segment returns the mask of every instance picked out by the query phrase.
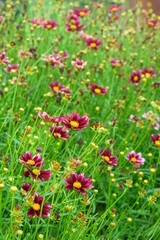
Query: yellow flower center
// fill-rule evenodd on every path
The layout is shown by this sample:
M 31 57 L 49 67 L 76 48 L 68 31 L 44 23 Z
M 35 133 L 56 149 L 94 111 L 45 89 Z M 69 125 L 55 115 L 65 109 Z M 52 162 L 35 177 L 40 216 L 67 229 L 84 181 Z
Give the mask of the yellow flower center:
M 51 24 L 47 24 L 47 28 L 49 29 L 53 27 L 52 26 Z
M 61 138 L 61 134 L 59 133 L 54 133 L 54 137 Z
M 81 188 L 81 186 L 82 186 L 80 182 L 77 181 L 73 183 L 73 186 L 76 188 Z
M 77 128 L 79 127 L 79 123 L 76 121 L 71 121 L 70 124 L 72 127 Z
M 76 25 L 72 25 L 69 27 L 73 30 L 77 29 L 77 26 Z
M 134 80 L 135 82 L 138 81 L 138 76 L 134 76 Z
M 113 47 L 114 45 L 114 43 L 112 41 L 110 44 L 110 47 Z
M 160 141 L 158 140 L 156 140 L 155 143 L 156 146 L 160 146 Z
M 75 20 L 73 19 L 70 20 L 71 23 L 75 23 Z
M 115 7 L 111 9 L 113 10 L 111 11 L 115 11 L 113 12 L 117 11 L 117 7 Z
M 16 72 L 16 69 L 11 69 L 11 72 L 14 73 Z
M 54 86 L 53 89 L 54 91 L 58 91 L 59 89 L 59 87 L 58 86 Z
M 153 25 L 153 24 L 150 20 L 148 23 L 148 25 L 154 26 Z
M 111 159 L 107 156 L 104 156 L 104 160 L 107 162 L 111 161 L 109 160 Z
M 151 75 L 150 73 L 146 73 L 145 75 L 148 79 L 149 77 L 150 79 Z
M 101 93 L 101 89 L 97 88 L 96 87 L 94 91 L 96 91 L 94 92 L 98 94 Z
M 81 12 L 79 12 L 80 17 L 81 16 L 84 16 L 85 14 L 85 12 L 83 11 Z
M 30 165 L 35 165 L 35 161 L 33 160 L 29 160 L 26 162 Z
M 95 48 L 96 47 L 96 43 L 91 43 L 90 46 L 91 48 Z
M 132 157 L 131 160 L 134 164 L 135 163 L 137 162 L 137 159 L 134 157 Z
M 37 176 L 40 175 L 40 170 L 36 169 L 35 168 L 32 172 Z
M 35 211 L 39 211 L 40 209 L 40 204 L 36 203 L 34 203 L 32 207 Z

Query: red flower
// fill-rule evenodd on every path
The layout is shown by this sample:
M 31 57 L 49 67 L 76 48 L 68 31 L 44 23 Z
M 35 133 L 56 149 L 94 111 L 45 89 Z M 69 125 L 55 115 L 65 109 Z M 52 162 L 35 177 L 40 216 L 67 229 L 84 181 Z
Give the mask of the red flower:
M 40 112 L 39 110 L 38 115 L 39 117 L 44 120 L 50 123 L 59 123 L 63 121 L 63 117 L 62 116 L 58 116 L 52 117 L 48 114 L 45 112 Z
M 139 164 L 144 164 L 145 160 L 146 159 L 142 158 L 141 153 L 136 153 L 135 151 L 131 151 L 128 155 L 127 158 L 132 164 L 141 165 Z
M 56 29 L 58 25 L 56 21 L 49 20 L 45 23 L 43 23 L 43 27 L 49 29 L 49 30 L 52 29 Z
M 105 150 L 103 147 L 101 150 L 101 157 L 103 160 L 103 161 L 109 165 L 113 166 L 117 166 L 118 164 L 118 162 L 116 162 L 117 158 L 117 156 L 111 156 L 111 150 L 109 149 Z
M 22 195 L 26 196 L 30 190 L 31 188 L 31 186 L 29 182 L 25 183 L 23 181 L 22 185 L 21 190 Z
M 69 134 L 68 136 L 67 133 L 69 131 L 65 130 L 62 126 L 56 126 L 53 124 L 54 125 L 50 128 L 49 129 L 51 133 L 54 138 L 58 138 L 61 139 L 66 140 L 70 138 Z
M 42 183 L 44 180 L 48 180 L 50 177 L 52 173 L 50 172 L 52 171 L 46 170 L 40 170 L 37 168 L 35 168 L 31 170 L 26 166 L 24 167 L 28 170 L 22 174 L 24 175 L 22 176 L 27 177 L 30 175 L 33 179 L 34 179 L 38 178 Z
M 71 62 L 72 64 L 75 68 L 75 69 L 79 69 L 83 70 L 84 68 L 87 64 L 87 62 L 85 62 L 82 60 L 76 59 L 76 61 L 73 61 Z
M 82 9 L 75 9 L 73 10 L 73 14 L 75 14 L 75 15 L 80 17 L 87 16 L 88 16 L 91 11 L 89 9 L 85 9 L 81 8 Z
M 112 59 L 111 61 L 111 65 L 114 67 L 122 67 L 123 66 L 123 62 L 117 59 Z
M 32 207 L 28 210 L 27 214 L 29 218 L 33 217 L 35 214 L 38 218 L 43 216 L 46 217 L 50 217 L 50 213 L 48 211 L 52 209 L 52 207 L 48 204 L 44 204 L 45 200 L 42 196 L 41 198 L 38 193 L 35 196 L 34 201 Z
M 155 76 L 157 76 L 157 73 L 153 70 L 155 69 L 151 68 L 148 70 L 146 68 L 144 69 L 140 72 L 144 75 L 146 76 L 144 77 L 151 78 Z
M 54 93 L 66 94 L 66 95 L 70 96 L 70 95 L 72 91 L 66 88 L 64 85 L 60 86 L 59 85 L 59 81 L 53 82 L 55 83 L 51 82 L 49 85 L 49 87 L 52 91 Z
M 40 166 L 44 166 L 44 163 L 42 163 L 42 159 L 40 155 L 41 154 L 38 154 L 33 157 L 31 153 L 28 151 L 24 154 L 21 154 L 21 156 L 19 162 L 22 163 L 26 165 L 35 166 L 39 168 Z
M 131 84 L 139 85 L 140 81 L 141 81 L 141 77 L 142 71 L 141 70 L 137 71 L 133 70 L 132 74 L 130 76 L 130 80 Z
M 98 48 L 102 43 L 103 42 L 98 39 L 99 38 L 94 39 L 91 37 L 90 37 L 85 40 L 86 42 L 86 46 L 95 50 L 99 49 Z
M 148 18 L 146 18 L 146 22 L 149 26 L 153 26 L 154 27 L 158 26 L 158 20 L 148 20 Z
M 151 136 L 151 139 L 154 145 L 158 147 L 160 147 L 160 134 L 158 134 L 154 137 L 153 133 Z
M 80 23 L 80 21 L 77 15 L 70 15 L 72 16 L 67 16 L 68 21 L 72 23 L 73 24 L 76 22 Z
M 90 89 L 92 93 L 99 94 L 103 95 L 108 93 L 107 89 L 105 88 L 99 87 L 98 85 L 94 84 L 91 83 L 90 85 Z
M 120 6 L 119 8 L 117 5 L 113 4 L 112 6 L 108 7 L 108 10 L 114 12 L 114 13 L 122 10 L 123 8 Z
M 20 64 L 15 64 L 11 65 L 8 65 L 8 68 L 4 70 L 8 73 L 14 73 L 18 71 L 19 65 Z
M 69 129 L 80 130 L 84 128 L 86 128 L 86 127 L 89 122 L 88 117 L 87 115 L 81 116 L 79 116 L 77 112 L 75 112 L 71 115 L 68 115 L 68 113 L 65 117 L 64 115 L 63 123 L 65 127 Z
M 83 189 L 88 188 L 94 188 L 94 187 L 91 183 L 92 180 L 90 178 L 86 178 L 84 177 L 84 173 L 82 173 L 78 175 L 76 174 L 78 173 L 72 173 L 70 176 L 70 178 L 66 178 L 65 181 L 67 184 L 65 186 L 66 189 L 69 190 L 75 190 L 82 194 L 87 194 L 87 192 Z

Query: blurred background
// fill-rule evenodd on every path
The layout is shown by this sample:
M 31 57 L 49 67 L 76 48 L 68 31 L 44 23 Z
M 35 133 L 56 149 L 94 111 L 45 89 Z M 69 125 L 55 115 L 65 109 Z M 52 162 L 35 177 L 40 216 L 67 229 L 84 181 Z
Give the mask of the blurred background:
M 137 2 L 142 2 L 144 8 L 147 8 L 147 4 L 150 3 L 152 4 L 153 11 L 157 14 L 159 15 L 160 13 L 160 0 L 149 0 L 151 1 L 145 0 L 140 0 L 142 1 L 136 0 L 126 0 L 130 2 L 129 3 L 132 9 L 133 8 L 134 8 Z

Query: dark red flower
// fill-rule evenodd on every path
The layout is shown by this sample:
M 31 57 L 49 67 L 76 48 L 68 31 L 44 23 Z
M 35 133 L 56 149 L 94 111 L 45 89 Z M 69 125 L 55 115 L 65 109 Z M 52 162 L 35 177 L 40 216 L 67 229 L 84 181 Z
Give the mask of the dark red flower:
M 51 133 L 54 138 L 57 138 L 65 140 L 69 139 L 70 137 L 71 136 L 67 135 L 68 131 L 66 130 L 61 126 L 56 126 L 53 124 L 54 125 L 50 128 L 49 129 Z
M 88 16 L 91 11 L 89 9 L 85 9 L 81 8 L 82 9 L 75 9 L 73 10 L 73 14 L 80 17 L 87 16 Z
M 141 77 L 142 71 L 141 70 L 137 71 L 133 70 L 132 74 L 130 76 L 130 80 L 131 84 L 139 85 L 140 81 L 141 81 Z
M 92 93 L 99 94 L 103 95 L 108 93 L 107 89 L 105 88 L 99 87 L 98 85 L 91 83 L 90 85 L 90 89 Z
M 38 154 L 33 157 L 31 153 L 28 151 L 24 154 L 21 154 L 21 156 L 19 162 L 24 164 L 27 165 L 31 166 L 35 166 L 39 168 L 40 166 L 44 166 L 44 163 L 42 163 L 42 156 L 41 158 L 40 154 Z
M 52 117 L 48 114 L 45 112 L 40 112 L 39 110 L 38 115 L 39 117 L 44 120 L 50 123 L 59 123 L 63 121 L 63 116 L 56 116 Z
M 157 76 L 157 74 L 154 70 L 153 68 L 147 69 L 146 68 L 144 69 L 140 72 L 144 75 L 146 76 L 144 77 L 151 78 L 155 76 Z
M 98 48 L 102 43 L 103 42 L 98 39 L 99 38 L 93 39 L 92 37 L 88 37 L 90 38 L 85 39 L 86 43 L 86 46 L 92 49 L 97 50 Z
M 63 85 L 59 86 L 59 81 L 55 81 L 57 82 L 51 82 L 49 85 L 49 87 L 52 91 L 54 93 L 66 94 L 66 95 L 70 96 L 70 95 L 72 91 L 68 89 Z
M 26 196 L 30 190 L 31 188 L 31 186 L 29 182 L 25 183 L 23 181 L 22 185 L 21 190 L 22 195 Z
M 71 115 L 68 115 L 68 113 L 65 117 L 64 115 L 63 122 L 64 126 L 69 129 L 80 130 L 84 128 L 86 128 L 86 127 L 89 122 L 88 117 L 87 115 L 81 116 L 79 116 L 77 112 L 75 112 Z
M 80 25 L 80 21 L 75 21 L 75 23 L 71 24 L 65 24 L 66 26 L 66 30 L 67 32 L 74 31 L 78 31 L 82 30 L 82 29 L 84 25 Z
M 38 193 L 35 196 L 32 207 L 28 210 L 27 214 L 29 218 L 33 217 L 35 214 L 38 218 L 41 217 L 50 217 L 50 213 L 47 211 L 50 211 L 52 208 L 53 207 L 48 204 L 43 204 L 45 203 L 45 199 L 42 197 L 40 197 Z
M 103 160 L 103 161 L 109 165 L 113 166 L 117 166 L 118 164 L 118 162 L 116 162 L 117 158 L 117 156 L 111 156 L 111 150 L 109 149 L 105 150 L 103 147 L 101 150 L 101 157 Z
M 76 22 L 80 23 L 80 21 L 77 15 L 73 15 L 73 13 L 71 16 L 67 16 L 68 21 L 72 23 L 73 24 Z
M 155 137 L 152 133 L 151 138 L 151 139 L 154 145 L 158 147 L 160 147 L 160 134 L 157 134 Z
M 56 29 L 58 25 L 56 21 L 48 20 L 47 22 L 43 23 L 43 27 L 49 30 L 52 29 Z
M 48 180 L 50 177 L 52 173 L 50 172 L 52 171 L 46 170 L 40 170 L 37 168 L 35 168 L 31 170 L 26 166 L 24 167 L 28 170 L 22 174 L 24 175 L 22 176 L 27 177 L 30 175 L 33 179 L 34 179 L 38 178 L 42 183 L 44 180 Z
M 158 26 L 158 20 L 148 20 L 148 18 L 146 18 L 146 22 L 149 26 L 156 27 Z
M 75 172 L 70 175 L 70 178 L 66 178 L 65 181 L 67 184 L 65 186 L 66 189 L 69 190 L 75 190 L 82 194 L 87 194 L 87 192 L 83 189 L 88 188 L 94 188 L 94 187 L 91 183 L 92 180 L 90 178 L 86 178 L 84 177 L 84 173 L 79 174 L 79 175 Z

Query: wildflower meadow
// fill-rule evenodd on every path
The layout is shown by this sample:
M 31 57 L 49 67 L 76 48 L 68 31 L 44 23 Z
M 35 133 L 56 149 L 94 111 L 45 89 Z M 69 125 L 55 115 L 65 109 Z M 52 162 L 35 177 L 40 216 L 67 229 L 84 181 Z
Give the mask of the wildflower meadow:
M 116 1 L 104 0 L 100 1 L 30 0 L 7 0 L 0 2 L 0 30 L 1 34 L 0 43 L 0 240 L 127 240 L 160 240 L 160 132 L 159 128 L 160 106 L 160 17 L 153 12 L 152 6 L 149 2 L 146 9 L 139 1 L 131 10 L 129 6 L 129 1 Z

